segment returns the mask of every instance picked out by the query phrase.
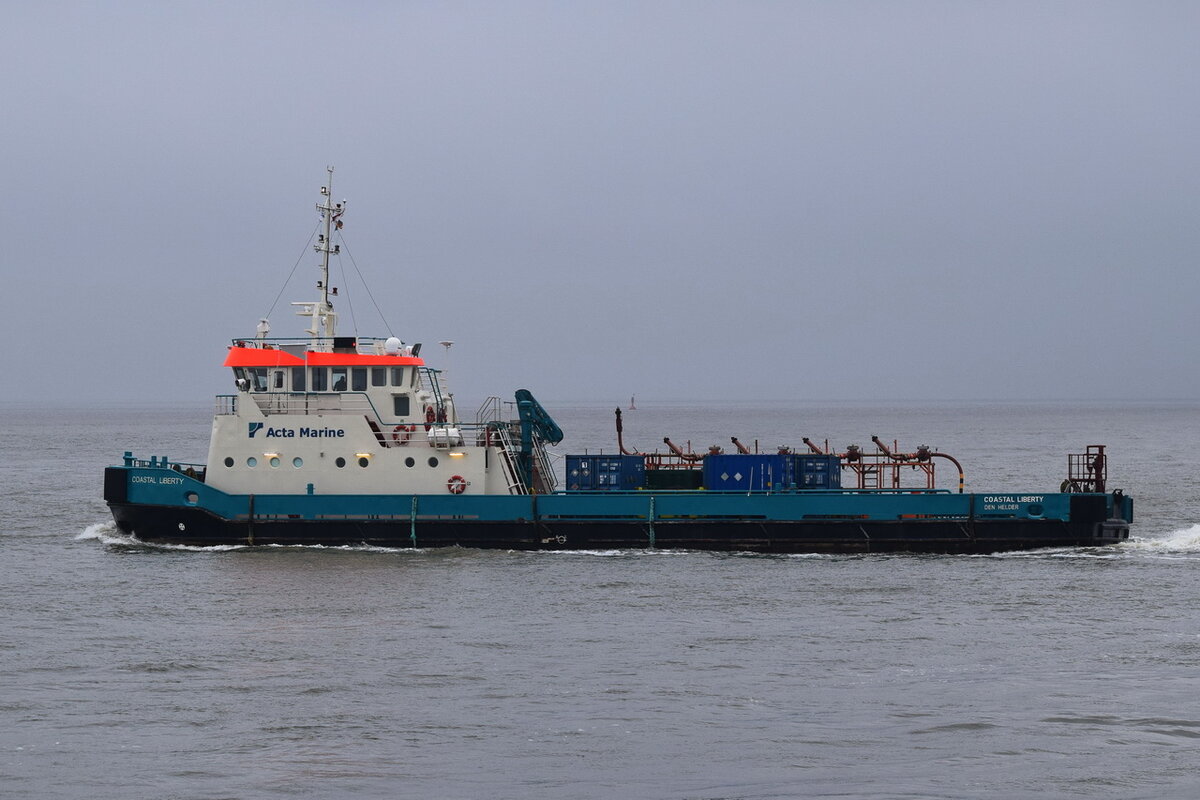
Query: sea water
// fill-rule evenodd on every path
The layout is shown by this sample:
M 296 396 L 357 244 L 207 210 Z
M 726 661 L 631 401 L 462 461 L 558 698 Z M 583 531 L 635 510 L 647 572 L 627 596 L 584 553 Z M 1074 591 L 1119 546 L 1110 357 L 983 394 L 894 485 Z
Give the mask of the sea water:
M 702 450 L 733 437 L 764 450 L 811 439 L 869 447 L 872 433 L 909 451 L 925 443 L 964 463 L 968 491 L 1047 492 L 1065 478 L 1066 454 L 1096 443 L 1109 445 L 1110 485 L 1135 497 L 1134 541 L 1111 549 L 1062 549 L 995 556 L 791 556 L 633 551 L 552 553 L 346 548 L 185 548 L 144 546 L 117 533 L 102 500 L 102 470 L 126 451 L 203 462 L 211 421 L 207 408 L 5 408 L 0 469 L 0 796 L 26 798 L 1071 798 L 1194 798 L 1200 791 L 1200 588 L 1200 483 L 1192 450 L 1199 407 L 1189 404 L 781 404 L 722 408 L 644 402 L 624 415 L 627 446 L 660 450 L 662 437 Z M 556 452 L 615 451 L 612 406 L 545 404 L 569 436 Z M 958 478 L 942 470 L 941 485 L 954 489 Z

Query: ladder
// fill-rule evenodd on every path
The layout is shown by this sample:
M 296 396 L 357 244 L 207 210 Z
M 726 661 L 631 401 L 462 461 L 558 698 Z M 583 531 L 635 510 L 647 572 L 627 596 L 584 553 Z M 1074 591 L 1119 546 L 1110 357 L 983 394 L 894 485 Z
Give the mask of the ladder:
M 498 442 L 505 476 L 508 483 L 508 489 L 511 494 L 528 494 L 529 490 L 522 477 L 516 461 L 518 449 L 514 444 L 509 424 L 502 424 L 491 427 Z

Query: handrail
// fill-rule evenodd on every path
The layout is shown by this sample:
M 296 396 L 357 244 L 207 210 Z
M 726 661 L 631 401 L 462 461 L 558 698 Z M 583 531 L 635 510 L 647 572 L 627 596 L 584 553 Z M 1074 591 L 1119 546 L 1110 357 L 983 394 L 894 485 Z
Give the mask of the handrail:
M 331 349 L 348 339 L 354 339 L 355 351 L 362 354 L 384 354 L 386 339 L 382 337 L 354 336 L 336 337 L 273 337 L 269 338 L 241 337 L 231 339 L 231 343 L 238 347 L 253 349 L 278 349 L 301 346 L 310 351 L 315 347 Z
M 485 425 L 492 422 L 497 422 L 501 420 L 502 411 L 501 400 L 499 396 L 493 395 L 487 398 L 481 405 L 476 413 L 476 424 L 481 425 Z
M 445 400 L 442 395 L 439 378 L 437 377 L 441 370 L 425 366 L 421 366 L 416 368 L 422 380 L 422 385 L 430 390 L 434 396 L 435 407 L 438 409 L 439 413 L 444 413 L 445 407 Z
M 152 456 L 148 459 L 139 459 L 134 457 L 132 453 L 127 451 L 123 458 L 123 466 L 128 467 L 169 469 L 200 479 L 206 465 L 202 463 L 176 461 L 163 457 Z M 201 475 L 196 475 L 187 472 L 188 468 Z
M 236 415 L 237 411 L 237 395 L 216 395 L 215 402 L 214 416 Z
M 494 427 L 495 434 L 499 440 L 501 453 L 501 460 L 511 494 L 515 488 L 517 494 L 528 494 L 528 490 L 516 461 L 518 454 L 514 446 L 509 427 L 504 425 Z
M 549 453 L 542 442 L 539 439 L 534 446 L 534 452 L 538 465 L 539 473 L 548 485 L 550 493 L 556 491 L 558 483 L 558 477 L 553 465 L 550 461 Z
M 281 415 L 322 413 L 355 416 L 367 414 L 384 426 L 403 424 L 425 424 L 414 415 L 407 417 L 387 416 L 380 414 L 369 394 L 365 392 L 256 392 L 247 394 L 265 413 Z M 460 429 L 464 432 L 477 433 L 485 430 L 495 422 L 452 422 L 448 421 L 429 423 L 431 427 L 444 428 L 450 427 Z M 236 405 L 239 395 L 216 395 L 218 413 L 227 414 L 236 413 Z M 347 397 L 352 402 L 344 402 Z

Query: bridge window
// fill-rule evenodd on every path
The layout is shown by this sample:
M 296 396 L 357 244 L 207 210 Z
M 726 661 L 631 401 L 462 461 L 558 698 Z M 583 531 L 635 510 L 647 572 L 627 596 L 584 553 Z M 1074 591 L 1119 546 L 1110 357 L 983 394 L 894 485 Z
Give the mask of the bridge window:
M 391 374 L 392 380 L 391 385 L 397 387 L 404 386 L 404 367 L 393 367 L 391 370 Z
M 347 369 L 344 367 L 331 367 L 332 379 L 332 390 L 336 392 L 342 392 L 347 390 Z
M 259 392 L 263 392 L 267 391 L 267 368 L 263 367 L 261 368 L 252 368 L 248 371 L 251 379 L 252 391 Z
M 306 388 L 305 371 L 305 367 L 291 367 L 292 377 L 292 386 L 291 388 L 293 392 L 304 392 Z
M 364 366 L 351 369 L 351 387 L 353 391 L 363 392 L 367 390 L 367 370 Z
M 281 370 L 277 370 L 272 374 L 274 375 L 273 388 L 277 390 L 282 390 L 284 387 L 284 372 Z
M 378 387 L 387 385 L 387 367 L 373 367 L 371 370 L 371 385 Z
M 323 392 L 328 390 L 328 375 L 327 368 L 323 367 L 313 367 L 311 370 L 311 389 L 315 392 Z
M 399 417 L 407 417 L 410 413 L 410 396 L 406 394 L 404 395 L 396 395 L 393 397 L 394 407 L 394 416 Z

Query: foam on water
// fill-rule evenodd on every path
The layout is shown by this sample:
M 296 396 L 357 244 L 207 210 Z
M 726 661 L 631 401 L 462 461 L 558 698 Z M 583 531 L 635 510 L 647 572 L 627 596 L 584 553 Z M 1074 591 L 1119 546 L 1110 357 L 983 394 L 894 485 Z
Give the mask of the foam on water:
M 108 546 L 146 548 L 150 549 L 213 553 L 257 549 L 249 545 L 221 545 L 199 546 L 151 542 L 147 542 L 121 532 L 113 521 L 91 524 L 75 537 L 77 541 L 94 540 Z M 289 545 L 269 544 L 261 547 L 273 549 L 295 549 L 385 553 L 429 553 L 431 548 L 390 548 L 363 544 L 331 546 L 321 545 Z
M 1126 543 L 1120 545 L 1121 549 L 1141 554 L 1158 554 L 1167 555 L 1200 554 L 1200 524 L 1193 524 L 1187 527 L 1175 530 L 1161 537 L 1153 538 L 1135 538 Z
M 91 524 L 83 531 L 74 538 L 78 541 L 85 540 L 96 540 L 107 546 L 189 551 L 204 552 L 216 552 L 245 549 L 243 545 L 223 545 L 204 547 L 146 542 L 121 532 L 117 527 L 114 521 Z
M 326 550 L 341 552 L 358 552 L 396 554 L 417 554 L 433 552 L 433 548 L 388 547 L 364 544 L 350 545 L 323 545 L 319 544 L 305 545 L 268 544 L 263 547 L 274 549 Z
M 619 548 L 611 549 L 564 549 L 519 551 L 513 550 L 508 552 L 534 555 L 567 556 L 629 557 L 636 556 L 649 556 L 656 557 L 693 554 L 701 551 L 692 551 L 676 549 Z
M 1122 554 L 1112 547 L 1063 547 L 1043 548 L 1000 552 L 988 554 L 969 554 L 968 558 L 997 559 L 1030 559 L 1067 558 L 1096 559 L 1100 560 L 1117 558 Z
M 114 522 L 110 520 L 105 522 L 91 524 L 75 537 L 76 541 L 89 540 L 98 540 L 105 544 L 124 544 L 133 542 L 129 537 L 121 533 Z
M 1151 538 L 1135 537 L 1119 544 L 1096 548 L 1050 548 L 971 556 L 975 558 L 1020 559 L 1071 558 L 1094 559 L 1101 560 L 1134 557 L 1169 557 L 1190 559 L 1200 556 L 1200 524 L 1193 524 L 1162 535 Z

